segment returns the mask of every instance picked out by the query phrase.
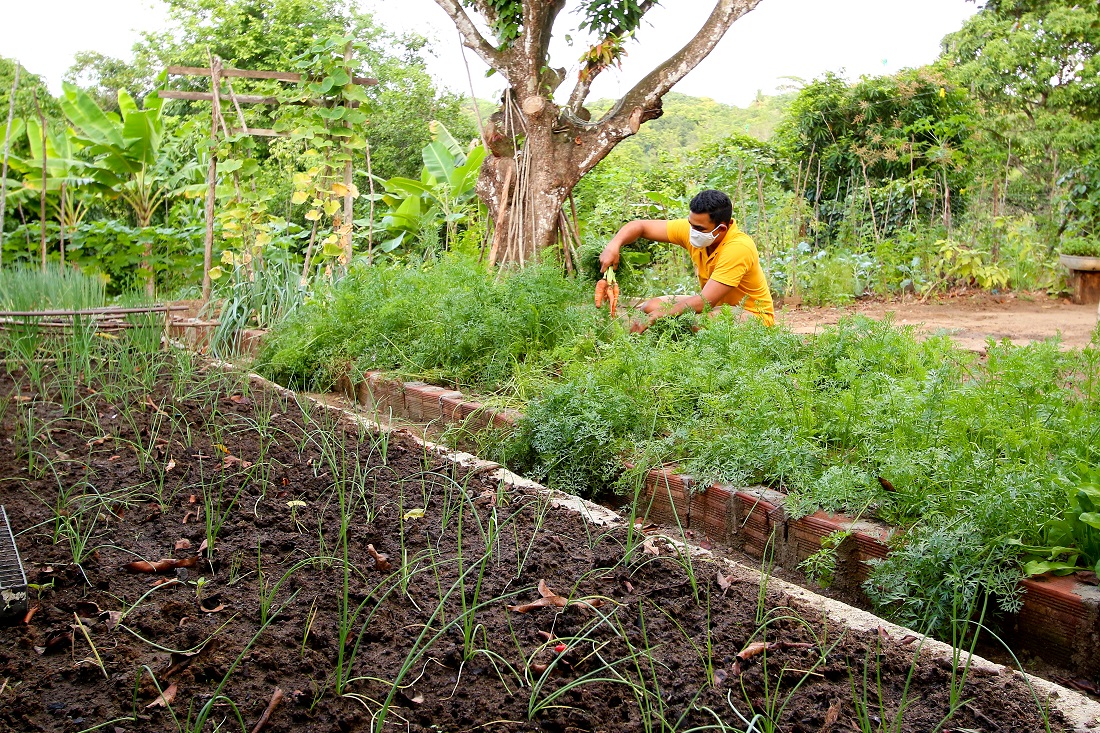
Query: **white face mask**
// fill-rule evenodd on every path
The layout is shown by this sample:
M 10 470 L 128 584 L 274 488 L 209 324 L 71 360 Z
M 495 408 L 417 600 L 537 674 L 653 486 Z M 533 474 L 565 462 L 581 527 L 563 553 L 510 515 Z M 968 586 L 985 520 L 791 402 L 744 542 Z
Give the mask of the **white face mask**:
M 703 232 L 691 229 L 689 233 L 689 240 L 691 245 L 696 248 L 705 248 L 713 244 L 717 236 L 715 232 L 723 225 L 719 224 L 715 229 L 710 232 Z

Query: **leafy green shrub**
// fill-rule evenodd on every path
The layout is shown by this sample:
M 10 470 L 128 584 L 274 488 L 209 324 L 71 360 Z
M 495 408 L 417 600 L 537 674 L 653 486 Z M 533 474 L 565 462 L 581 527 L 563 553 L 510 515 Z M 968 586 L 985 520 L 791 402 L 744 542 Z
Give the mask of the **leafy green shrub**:
M 323 388 L 331 384 L 349 362 L 361 371 L 372 369 L 395 370 L 402 374 L 480 391 L 516 390 L 512 381 L 519 366 L 582 334 L 593 332 L 601 319 L 580 283 L 565 279 L 552 267 L 533 267 L 499 279 L 474 260 L 456 255 L 423 262 L 417 266 L 355 266 L 346 278 L 310 298 L 274 332 L 259 359 L 259 367 L 284 382 Z
M 632 438 L 642 437 L 644 416 L 640 406 L 623 391 L 599 383 L 591 376 L 583 381 L 566 383 L 528 404 L 518 435 L 508 457 L 513 465 L 524 468 L 531 475 L 563 490 L 590 496 L 613 483 L 623 469 L 623 458 Z
M 872 560 L 873 571 L 863 588 L 876 607 L 900 624 L 931 634 L 944 634 L 953 620 L 970 618 L 986 594 L 995 598 L 1003 612 L 1016 612 L 1022 605 L 1022 592 L 1017 584 L 1020 574 L 1013 552 L 1003 544 L 987 537 L 975 522 L 958 521 L 953 524 L 920 527 L 907 535 L 905 543 L 897 547 L 883 560 Z

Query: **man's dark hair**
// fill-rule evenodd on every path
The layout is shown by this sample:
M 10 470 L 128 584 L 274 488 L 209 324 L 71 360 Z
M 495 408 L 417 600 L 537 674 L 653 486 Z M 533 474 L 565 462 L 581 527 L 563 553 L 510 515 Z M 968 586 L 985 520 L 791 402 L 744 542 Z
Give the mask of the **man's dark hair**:
M 721 191 L 710 189 L 699 192 L 693 197 L 689 205 L 691 212 L 697 214 L 707 214 L 716 225 L 730 222 L 732 217 L 732 203 L 728 195 Z

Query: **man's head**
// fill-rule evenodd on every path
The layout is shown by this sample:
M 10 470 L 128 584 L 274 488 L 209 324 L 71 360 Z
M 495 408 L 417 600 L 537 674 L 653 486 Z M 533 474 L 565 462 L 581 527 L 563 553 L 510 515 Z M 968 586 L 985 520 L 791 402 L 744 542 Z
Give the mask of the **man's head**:
M 708 189 L 700 192 L 694 196 L 689 205 L 690 211 L 688 218 L 691 228 L 696 232 L 713 235 L 715 241 L 720 240 L 729 229 L 732 215 L 732 203 L 728 195 L 718 190 Z M 697 246 L 704 245 L 701 238 Z M 698 239 L 697 235 L 692 239 Z

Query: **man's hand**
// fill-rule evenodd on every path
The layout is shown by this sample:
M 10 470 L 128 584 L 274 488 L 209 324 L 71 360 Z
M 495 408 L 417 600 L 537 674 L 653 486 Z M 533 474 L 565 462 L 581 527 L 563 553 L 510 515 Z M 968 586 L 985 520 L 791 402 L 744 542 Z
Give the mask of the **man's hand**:
M 599 258 L 600 264 L 600 272 L 604 272 L 609 268 L 617 269 L 620 259 L 620 246 L 614 239 L 606 245 Z
M 605 272 L 608 268 L 617 268 L 619 264 L 621 246 L 635 242 L 640 237 L 644 237 L 653 241 L 668 243 L 667 222 L 660 220 L 635 220 L 625 224 L 609 242 L 601 253 L 600 258 L 601 272 Z
M 656 314 L 652 314 L 641 320 L 632 320 L 629 329 L 629 333 L 634 334 L 639 334 L 644 332 L 660 317 Z

